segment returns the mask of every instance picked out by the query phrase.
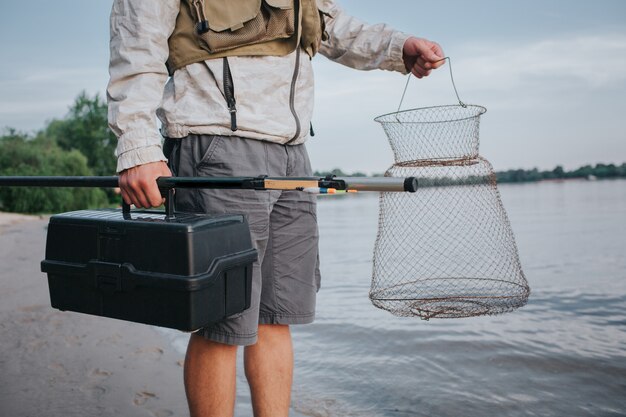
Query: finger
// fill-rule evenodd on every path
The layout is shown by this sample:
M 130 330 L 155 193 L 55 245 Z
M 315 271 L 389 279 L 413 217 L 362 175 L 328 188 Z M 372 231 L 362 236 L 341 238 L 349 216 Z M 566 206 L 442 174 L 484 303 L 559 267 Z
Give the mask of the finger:
M 434 63 L 441 60 L 445 57 L 441 48 L 438 44 L 434 42 L 428 41 L 428 46 L 422 52 L 422 56 L 427 62 Z
M 440 60 L 435 62 L 431 62 L 425 61 L 424 60 L 420 61 L 417 63 L 423 68 L 426 70 L 431 70 L 436 69 L 440 67 L 445 64 L 445 60 Z
M 143 208 L 159 207 L 163 202 L 163 198 L 157 184 L 156 179 L 151 176 L 143 176 L 137 181 L 137 185 L 135 189 L 137 191 L 137 195 L 141 203 Z
M 433 63 L 432 62 L 431 67 L 432 69 L 436 69 L 441 67 L 441 66 L 445 65 L 446 62 L 445 59 L 443 59 Z
M 145 198 L 143 194 L 140 190 L 137 190 L 131 194 L 131 197 L 132 203 L 135 207 L 140 208 L 147 208 L 148 206 L 147 200 Z
M 415 65 L 414 65 L 411 72 L 416 76 L 416 77 L 421 78 L 428 75 L 430 72 L 431 71 L 417 64 Z
M 422 77 L 426 77 L 430 75 L 432 70 L 426 70 L 422 75 Z
M 127 175 L 121 175 L 119 178 L 119 185 L 124 202 L 130 205 L 132 204 L 136 204 L 136 199 L 132 190 L 129 183 Z
M 445 58 L 445 55 L 440 45 L 435 42 L 432 42 L 431 51 L 437 56 L 439 60 L 441 60 Z
M 132 204 L 132 199 L 130 195 L 122 188 L 121 190 L 121 194 L 124 202 L 129 205 Z
M 440 67 L 445 64 L 445 60 L 441 60 L 435 63 L 426 61 L 424 59 L 420 58 L 416 61 L 416 65 L 420 67 L 425 71 L 429 72 Z
M 414 67 L 422 76 L 428 76 L 432 70 L 438 68 L 446 62 L 442 61 L 436 63 L 428 62 L 421 57 L 416 60 Z
M 426 62 L 426 60 L 422 57 L 424 56 L 421 56 L 417 58 L 414 65 L 416 65 L 422 68 L 427 69 L 430 64 Z
M 152 207 L 150 200 L 150 193 L 149 189 L 150 185 L 146 179 L 140 178 L 133 184 L 133 190 L 137 201 L 136 206 L 143 208 L 148 208 Z
M 144 207 L 146 201 L 143 197 L 143 195 L 139 181 L 140 180 L 133 170 L 130 170 L 120 177 L 119 184 L 121 188 L 126 194 L 130 201 L 126 201 L 133 204 L 137 207 Z
M 157 180 L 161 177 L 171 177 L 172 175 L 171 171 L 166 164 L 160 164 L 157 171 L 156 176 L 153 181 L 153 185 L 151 197 L 151 201 L 154 206 L 158 206 L 165 203 L 165 199 L 158 186 Z
M 424 72 L 420 72 L 412 71 L 413 75 L 417 77 L 419 79 L 423 78 L 429 75 L 430 73 L 430 71 Z
M 145 196 L 148 201 L 151 207 L 157 207 L 163 204 L 164 199 L 163 198 L 157 184 L 155 180 L 153 180 L 148 183 L 144 189 Z
M 412 69 L 412 74 L 419 79 L 420 79 L 425 75 L 421 72 L 416 70 L 417 69 Z

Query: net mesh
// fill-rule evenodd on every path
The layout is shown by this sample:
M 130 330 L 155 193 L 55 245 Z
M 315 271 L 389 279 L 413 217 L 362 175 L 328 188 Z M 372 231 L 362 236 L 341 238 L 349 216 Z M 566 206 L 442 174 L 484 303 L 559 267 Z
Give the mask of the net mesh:
M 495 173 L 488 161 L 478 156 L 478 139 L 479 117 L 487 110 L 479 106 L 440 106 L 394 113 L 375 119 L 382 124 L 394 151 L 396 162 L 384 175 L 394 177 L 417 177 L 419 185 L 418 193 L 382 193 L 380 197 L 379 226 L 375 248 L 370 298 L 374 305 L 399 316 L 418 316 L 425 319 L 466 317 L 507 312 L 526 304 L 530 291 L 520 264 L 514 237 L 496 185 Z

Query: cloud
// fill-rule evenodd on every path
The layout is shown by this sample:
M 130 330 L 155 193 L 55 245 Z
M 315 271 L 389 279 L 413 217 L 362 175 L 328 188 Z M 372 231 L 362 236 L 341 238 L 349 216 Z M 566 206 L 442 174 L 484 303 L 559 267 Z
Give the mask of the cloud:
M 468 88 L 472 89 L 499 88 L 518 88 L 538 80 L 560 85 L 580 84 L 593 89 L 602 88 L 626 81 L 626 33 L 609 33 L 605 34 L 561 36 L 556 38 L 515 45 L 499 43 L 466 44 L 464 54 L 458 65 L 463 71 L 466 77 L 476 81 Z
M 626 153 L 625 131 L 621 116 L 626 110 L 623 97 L 626 93 L 626 33 L 560 35 L 537 41 L 522 41 L 500 40 L 450 45 L 445 49 L 451 54 L 454 78 L 463 102 L 481 104 L 489 109 L 481 132 L 482 152 L 500 168 L 539 166 L 546 169 L 560 163 L 572 168 L 578 164 L 612 160 L 611 156 L 621 163 Z M 380 171 L 389 165 L 388 148 L 383 131 L 371 120 L 375 115 L 396 111 L 407 79 L 394 72 L 356 72 L 319 59 L 316 65 L 317 92 L 316 109 L 313 122 L 320 136 L 311 141 L 310 148 L 316 167 L 327 168 L 338 166 L 354 169 Z M 447 66 L 423 80 L 411 79 L 402 109 L 457 103 Z M 362 149 L 358 159 L 350 154 L 353 149 Z M 325 147 L 337 150 L 336 154 L 325 153 Z
M 573 86 L 580 86 L 591 89 L 609 88 L 626 80 L 626 33 L 609 33 L 603 34 L 561 36 L 543 40 L 523 43 L 475 41 L 467 44 L 456 45 L 453 49 L 459 54 L 452 57 L 453 70 L 460 92 L 489 91 L 510 91 L 531 86 L 540 86 L 544 88 L 569 88 Z M 336 66 L 329 64 L 317 65 L 323 82 L 319 82 L 318 94 L 322 97 L 331 96 L 347 96 L 365 92 L 372 93 L 388 90 L 391 77 L 385 72 L 372 72 L 365 76 L 338 76 Z M 450 84 L 448 71 L 444 68 L 432 76 L 426 81 L 414 81 L 425 91 L 431 92 L 441 87 L 440 82 Z
M 94 78 L 99 78 L 106 72 L 106 68 L 74 68 L 70 69 L 64 68 L 58 69 L 48 68 L 44 71 L 30 72 L 22 75 L 20 82 L 29 83 L 47 83 L 51 82 L 72 83 L 84 83 L 88 84 L 92 82 Z
M 45 121 L 55 117 L 60 117 L 67 113 L 69 107 L 80 92 L 84 90 L 91 94 L 98 92 L 102 95 L 105 90 L 108 79 L 106 68 L 58 68 L 42 67 L 36 70 L 32 69 L 11 74 L 4 74 L 0 79 L 0 90 L 2 97 L 0 104 L 0 128 L 7 126 L 14 127 L 21 130 L 31 131 L 43 127 Z

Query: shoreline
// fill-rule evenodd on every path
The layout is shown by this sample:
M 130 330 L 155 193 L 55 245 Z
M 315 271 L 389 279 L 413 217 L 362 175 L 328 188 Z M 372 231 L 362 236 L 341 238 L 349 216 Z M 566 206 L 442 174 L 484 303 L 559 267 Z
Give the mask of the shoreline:
M 17 213 L 5 212 L 0 212 L 0 227 L 4 227 L 14 225 L 22 222 L 29 221 L 38 220 L 49 217 L 48 215 L 33 215 Z

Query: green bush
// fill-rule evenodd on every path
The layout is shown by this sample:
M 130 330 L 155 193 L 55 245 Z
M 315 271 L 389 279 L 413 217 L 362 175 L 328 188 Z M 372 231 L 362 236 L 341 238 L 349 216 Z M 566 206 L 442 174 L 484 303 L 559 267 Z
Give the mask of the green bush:
M 93 175 L 87 164 L 87 159 L 79 150 L 64 151 L 53 141 L 41 135 L 34 139 L 14 131 L 10 131 L 0 138 L 0 176 L 78 176 Z M 54 188 L 32 187 L 0 187 L 0 209 L 4 211 L 28 213 L 53 213 L 106 205 L 108 202 L 107 197 L 103 190 L 87 188 Z
M 107 103 L 97 94 L 91 98 L 84 90 L 77 97 L 64 118 L 51 120 L 40 134 L 55 141 L 59 147 L 66 151 L 79 150 L 87 159 L 87 164 L 92 171 L 93 175 L 102 176 L 115 175 L 117 162 L 114 152 L 117 144 L 117 139 L 108 126 L 108 110 Z M 120 197 L 110 189 L 105 190 L 110 203 L 118 202 Z

